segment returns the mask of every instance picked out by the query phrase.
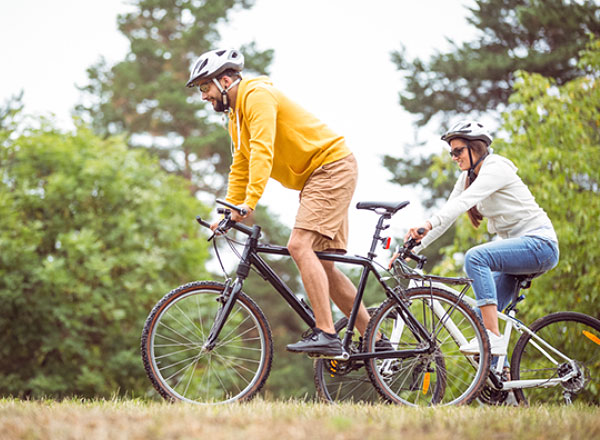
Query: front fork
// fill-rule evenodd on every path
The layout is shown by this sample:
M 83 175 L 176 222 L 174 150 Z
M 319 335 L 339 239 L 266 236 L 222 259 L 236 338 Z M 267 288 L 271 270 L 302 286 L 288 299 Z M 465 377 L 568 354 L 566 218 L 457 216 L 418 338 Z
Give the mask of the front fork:
M 202 348 L 205 351 L 210 351 L 215 347 L 219 335 L 224 325 L 230 314 L 234 304 L 242 287 L 242 281 L 238 278 L 232 284 L 230 279 L 227 280 L 222 294 L 217 299 L 221 304 L 217 312 L 212 326 L 208 336 Z

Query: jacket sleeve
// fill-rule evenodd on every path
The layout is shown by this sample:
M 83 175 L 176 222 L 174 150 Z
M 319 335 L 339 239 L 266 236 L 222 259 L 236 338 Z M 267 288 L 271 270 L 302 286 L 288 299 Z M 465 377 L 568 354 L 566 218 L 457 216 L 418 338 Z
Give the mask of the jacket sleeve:
M 437 227 L 433 226 L 432 219 L 427 220 L 432 224 L 433 229 L 423 238 L 420 245 L 414 248 L 415 253 L 419 253 L 447 231 L 447 230 L 453 223 L 442 224 Z M 447 203 L 452 200 L 459 196 L 464 190 L 465 183 L 466 177 L 466 172 L 463 172 L 457 180 L 451 193 L 448 199 Z
M 227 190 L 226 201 L 236 205 L 242 204 L 245 200 L 246 196 L 246 190 L 248 183 L 248 161 L 242 153 L 238 149 L 234 155 L 228 179 L 228 186 Z
M 487 165 L 484 163 L 477 178 L 469 188 L 463 190 L 467 177 L 467 173 L 463 172 L 458 180 L 450 197 L 444 206 L 428 220 L 434 229 L 423 239 L 419 250 L 421 250 L 429 245 L 440 236 L 455 222 L 459 215 L 467 211 L 478 203 L 503 187 L 507 184 L 515 173 L 510 167 L 501 162 Z
M 249 93 L 245 100 L 244 107 L 244 115 L 250 136 L 250 154 L 248 166 L 249 174 L 245 197 L 245 203 L 254 209 L 263 193 L 272 171 L 278 109 L 278 103 L 275 97 L 267 87 L 258 87 Z

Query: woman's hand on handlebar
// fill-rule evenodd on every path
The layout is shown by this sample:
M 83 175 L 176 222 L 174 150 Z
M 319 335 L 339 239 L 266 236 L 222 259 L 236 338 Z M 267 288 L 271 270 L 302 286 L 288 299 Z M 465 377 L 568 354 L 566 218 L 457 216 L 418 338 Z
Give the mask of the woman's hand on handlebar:
M 426 221 L 423 225 L 411 228 L 409 230 L 405 236 L 404 241 L 406 242 L 411 238 L 419 242 L 425 237 L 432 228 L 431 222 Z
M 404 238 L 404 244 L 405 248 L 408 244 L 410 248 L 411 248 L 418 244 L 422 238 L 426 236 L 428 232 L 432 229 L 432 224 L 427 220 L 424 225 L 412 228 L 408 231 Z M 401 249 L 397 249 L 394 253 L 389 263 L 388 269 L 391 269 L 395 260 L 402 255 Z M 411 247 L 409 243 L 413 245 Z

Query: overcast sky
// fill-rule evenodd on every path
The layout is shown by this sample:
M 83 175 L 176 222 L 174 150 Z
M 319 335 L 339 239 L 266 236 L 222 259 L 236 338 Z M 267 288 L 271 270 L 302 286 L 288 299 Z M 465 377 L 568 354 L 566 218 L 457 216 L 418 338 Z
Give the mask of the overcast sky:
M 398 103 L 398 93 L 403 85 L 391 59 L 391 52 L 405 45 L 409 55 L 426 58 L 437 50 L 444 51 L 450 48 L 447 37 L 459 42 L 474 39 L 475 29 L 466 22 L 467 7 L 475 5 L 473 0 L 370 0 L 257 0 L 252 10 L 232 13 L 230 22 L 221 27 L 223 46 L 235 47 L 254 39 L 260 49 L 275 49 L 275 57 L 270 73 L 275 85 L 344 136 L 359 162 L 359 181 L 351 211 L 351 238 L 349 249 L 351 253 L 366 253 L 376 218 L 373 213 L 356 211 L 353 207 L 359 200 L 411 200 L 411 205 L 394 217 L 391 231 L 398 236 L 425 215 L 414 191 L 386 182 L 391 177 L 381 164 L 382 154 L 403 155 L 405 146 L 414 142 L 414 117 L 402 110 Z M 0 3 L 0 35 L 3 57 L 0 73 L 0 101 L 5 100 L 23 90 L 26 113 L 52 115 L 62 127 L 70 127 L 70 113 L 80 96 L 75 86 L 87 83 L 86 69 L 103 57 L 111 64 L 121 60 L 128 51 L 128 42 L 116 27 L 116 15 L 132 9 L 126 2 L 119 0 L 20 0 Z M 277 212 L 284 223 L 292 228 L 298 195 L 271 180 L 261 201 Z M 429 131 L 421 131 L 420 138 L 431 149 L 443 149 L 439 130 L 432 126 Z

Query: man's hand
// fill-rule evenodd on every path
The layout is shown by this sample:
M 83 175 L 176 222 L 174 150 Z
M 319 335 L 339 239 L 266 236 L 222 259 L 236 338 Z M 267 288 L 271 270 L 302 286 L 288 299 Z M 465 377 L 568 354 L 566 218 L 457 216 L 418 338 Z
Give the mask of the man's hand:
M 232 211 L 231 219 L 236 222 L 240 222 L 247 218 L 252 214 L 253 211 L 254 210 L 245 204 L 238 205 L 238 207 L 246 211 L 244 216 L 240 215 L 237 211 L 233 210 Z

